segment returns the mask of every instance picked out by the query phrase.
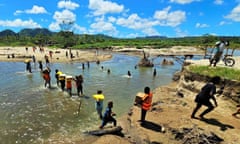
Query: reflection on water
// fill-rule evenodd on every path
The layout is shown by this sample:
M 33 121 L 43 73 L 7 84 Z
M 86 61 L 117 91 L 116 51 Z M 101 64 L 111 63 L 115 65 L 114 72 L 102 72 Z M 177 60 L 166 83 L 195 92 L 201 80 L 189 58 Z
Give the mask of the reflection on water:
M 80 133 L 84 131 L 98 127 L 101 122 L 98 119 L 97 113 L 94 108 L 94 102 L 92 95 L 99 89 L 103 90 L 105 97 L 104 105 L 106 106 L 108 100 L 113 100 L 114 104 L 113 110 L 118 114 L 118 117 L 127 112 L 130 106 L 132 106 L 135 95 L 137 92 L 142 91 L 145 86 L 149 86 L 153 89 L 159 86 L 170 82 L 173 73 L 180 69 L 180 65 L 177 63 L 173 66 L 160 66 L 161 58 L 154 59 L 155 67 L 157 71 L 157 76 L 153 78 L 153 68 L 134 68 L 140 58 L 130 56 L 120 55 L 114 55 L 112 60 L 104 62 L 99 65 L 91 62 L 89 70 L 86 66 L 83 71 L 81 63 L 63 64 L 51 64 L 52 89 L 45 89 L 43 80 L 39 71 L 33 68 L 33 73 L 31 74 L 25 73 L 25 64 L 20 62 L 0 62 L 0 80 L 0 141 L 3 143 L 39 143 L 43 140 L 54 134 L 70 135 L 76 132 Z M 69 75 L 77 75 L 82 74 L 84 78 L 84 90 L 85 96 L 81 97 L 81 107 L 79 115 L 78 113 L 80 99 L 77 97 L 70 98 L 66 92 L 62 92 L 56 85 L 54 74 L 56 68 Z M 128 70 L 131 71 L 132 77 L 130 78 L 125 76 Z M 73 83 L 73 93 L 76 93 L 75 85 Z M 107 69 L 110 69 L 111 73 L 107 74 Z

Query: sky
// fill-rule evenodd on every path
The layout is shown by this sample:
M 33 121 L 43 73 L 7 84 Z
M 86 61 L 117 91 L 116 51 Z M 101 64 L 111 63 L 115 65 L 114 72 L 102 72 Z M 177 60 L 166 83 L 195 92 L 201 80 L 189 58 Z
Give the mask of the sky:
M 62 30 L 68 31 L 72 31 L 76 34 L 102 34 L 119 38 L 130 38 L 150 36 L 184 37 L 187 36 L 201 36 L 207 34 L 219 36 L 240 36 L 240 0 L 0 0 L 0 31 L 8 29 L 18 32 L 22 29 L 27 28 L 46 28 L 54 32 L 58 32 Z

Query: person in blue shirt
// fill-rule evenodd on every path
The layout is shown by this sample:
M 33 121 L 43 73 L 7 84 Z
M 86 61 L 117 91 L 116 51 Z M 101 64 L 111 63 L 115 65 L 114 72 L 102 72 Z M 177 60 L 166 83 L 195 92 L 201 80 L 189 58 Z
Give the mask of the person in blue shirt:
M 113 116 L 117 115 L 116 114 L 112 112 L 113 103 L 114 102 L 110 101 L 109 100 L 108 105 L 105 112 L 103 117 L 101 126 L 98 128 L 102 129 L 107 123 L 112 122 L 113 122 L 114 126 L 118 125 L 117 124 L 117 121 L 116 120 Z

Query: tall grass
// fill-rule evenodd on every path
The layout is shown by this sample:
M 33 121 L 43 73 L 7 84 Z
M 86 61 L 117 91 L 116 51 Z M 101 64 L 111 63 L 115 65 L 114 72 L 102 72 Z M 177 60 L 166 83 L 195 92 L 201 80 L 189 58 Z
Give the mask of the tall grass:
M 189 71 L 191 71 L 191 72 L 203 75 L 212 77 L 215 76 L 219 76 L 225 79 L 240 81 L 240 70 L 227 67 L 217 67 L 201 66 L 195 66 L 191 65 L 193 66 L 189 66 Z

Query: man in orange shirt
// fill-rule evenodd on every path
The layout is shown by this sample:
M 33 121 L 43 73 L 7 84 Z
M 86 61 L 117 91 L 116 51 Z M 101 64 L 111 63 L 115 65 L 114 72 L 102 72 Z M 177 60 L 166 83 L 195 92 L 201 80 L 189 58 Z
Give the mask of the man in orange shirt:
M 72 95 L 72 76 L 66 76 L 66 87 L 68 94 L 69 92 L 70 98 Z

